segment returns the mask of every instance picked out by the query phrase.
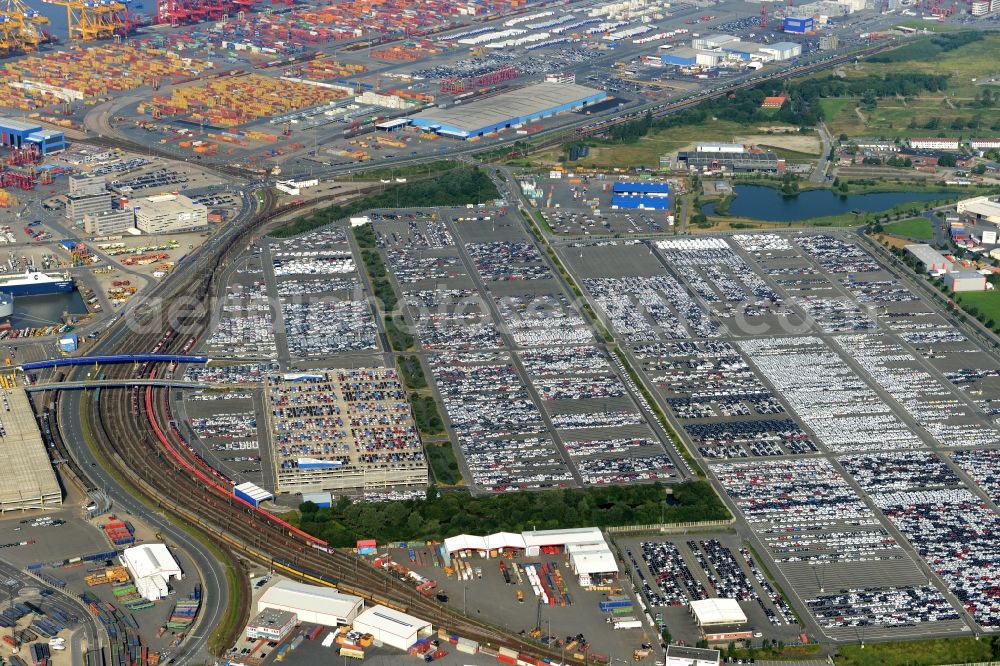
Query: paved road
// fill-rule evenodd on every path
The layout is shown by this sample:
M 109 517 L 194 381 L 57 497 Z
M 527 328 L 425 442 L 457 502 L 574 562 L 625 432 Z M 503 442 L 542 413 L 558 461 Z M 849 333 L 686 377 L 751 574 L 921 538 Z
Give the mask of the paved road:
M 828 159 L 833 142 L 825 123 L 820 122 L 817 126 L 818 133 L 822 142 L 822 152 L 817 162 L 817 166 L 810 178 L 810 181 L 820 183 L 825 182 L 828 165 Z
M 70 453 L 96 486 L 104 490 L 112 499 L 119 514 L 124 511 L 143 520 L 166 537 L 167 542 L 182 549 L 194 562 L 203 585 L 203 600 L 197 623 L 191 631 L 188 639 L 173 656 L 179 666 L 190 663 L 206 663 L 212 659 L 205 649 L 205 643 L 210 632 L 221 622 L 229 603 L 230 593 L 227 587 L 224 567 L 200 542 L 176 527 L 161 512 L 154 512 L 128 494 L 106 470 L 100 466 L 85 442 L 80 410 L 83 392 L 67 392 L 59 402 L 59 421 L 67 447 Z

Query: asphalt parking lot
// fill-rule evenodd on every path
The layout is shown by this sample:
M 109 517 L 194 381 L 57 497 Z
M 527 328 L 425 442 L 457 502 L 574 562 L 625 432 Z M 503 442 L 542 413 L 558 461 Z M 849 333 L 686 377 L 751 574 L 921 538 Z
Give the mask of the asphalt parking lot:
M 556 563 L 572 602 L 569 606 L 541 604 L 541 632 L 556 639 L 575 638 L 581 633 L 591 645 L 591 651 L 619 659 L 631 659 L 632 651 L 640 647 L 643 641 L 655 638 L 647 626 L 643 629 L 615 630 L 607 621 L 609 616 L 601 612 L 598 605 L 606 593 L 582 589 L 569 567 L 565 555 L 543 555 L 535 558 L 521 557 L 506 559 L 470 557 L 464 559 L 481 577 L 464 580 L 446 576 L 442 568 L 435 567 L 427 549 L 414 548 L 421 552 L 417 563 L 409 561 L 407 549 L 389 551 L 394 560 L 438 583 L 435 593 L 444 593 L 448 598 L 448 604 L 516 632 L 530 632 L 536 627 L 539 605 L 525 574 L 521 573 L 521 582 L 508 586 L 499 567 L 501 560 L 508 567 L 547 563 Z M 524 602 L 518 602 L 516 594 L 519 590 L 524 594 Z M 625 594 L 629 585 L 624 585 Z

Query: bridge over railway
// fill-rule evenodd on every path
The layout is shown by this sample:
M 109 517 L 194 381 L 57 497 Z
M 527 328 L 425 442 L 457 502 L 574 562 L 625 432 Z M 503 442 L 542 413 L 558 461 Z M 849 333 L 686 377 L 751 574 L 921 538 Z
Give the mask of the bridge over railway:
M 210 362 L 209 358 L 205 356 L 178 354 L 165 354 L 147 353 L 140 354 L 104 355 L 61 358 L 25 363 L 20 366 L 21 371 L 30 371 L 48 368 L 71 366 L 111 364 L 131 363 L 135 364 L 153 362 L 206 364 Z
M 128 388 L 136 386 L 173 387 L 179 387 L 189 389 L 199 389 L 212 388 L 211 384 L 186 381 L 179 379 L 155 379 L 144 378 L 140 379 L 115 379 L 67 381 L 55 382 L 43 382 L 22 387 L 28 392 L 36 392 L 62 390 L 78 390 L 96 388 Z

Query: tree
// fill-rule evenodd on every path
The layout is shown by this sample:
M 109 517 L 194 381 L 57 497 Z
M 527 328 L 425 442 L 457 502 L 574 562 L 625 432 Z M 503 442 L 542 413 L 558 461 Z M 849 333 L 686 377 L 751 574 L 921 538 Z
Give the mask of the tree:
M 315 514 L 319 509 L 318 505 L 311 501 L 308 500 L 300 504 L 299 511 L 303 514 Z

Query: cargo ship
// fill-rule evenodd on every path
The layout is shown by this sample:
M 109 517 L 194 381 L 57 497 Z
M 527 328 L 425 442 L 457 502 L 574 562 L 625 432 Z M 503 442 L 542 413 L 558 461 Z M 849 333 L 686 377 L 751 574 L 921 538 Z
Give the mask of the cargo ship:
M 41 272 L 28 270 L 24 274 L 0 275 L 0 291 L 13 296 L 41 295 L 71 292 L 74 288 L 73 278 L 67 273 L 49 275 Z
M 0 319 L 4 319 L 9 317 L 13 314 L 14 308 L 14 297 L 8 293 L 0 291 Z

